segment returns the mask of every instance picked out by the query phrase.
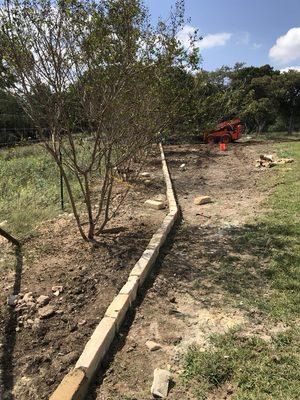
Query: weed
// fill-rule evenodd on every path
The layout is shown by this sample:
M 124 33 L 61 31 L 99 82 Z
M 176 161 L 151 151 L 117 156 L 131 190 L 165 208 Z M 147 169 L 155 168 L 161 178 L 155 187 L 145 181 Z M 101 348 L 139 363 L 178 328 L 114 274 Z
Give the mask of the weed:
M 8 228 L 16 237 L 23 237 L 31 233 L 40 221 L 55 217 L 60 211 L 60 191 L 59 187 L 60 183 L 58 170 L 54 162 L 48 153 L 40 146 L 27 146 L 1 150 L 0 153 L 0 222 L 4 220 L 8 220 Z

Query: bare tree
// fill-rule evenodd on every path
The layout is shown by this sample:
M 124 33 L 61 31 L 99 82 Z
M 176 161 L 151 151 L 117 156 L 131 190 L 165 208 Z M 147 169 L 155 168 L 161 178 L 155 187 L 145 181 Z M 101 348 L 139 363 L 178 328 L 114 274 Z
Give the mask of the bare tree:
M 172 15 L 169 25 L 161 22 L 156 30 L 151 27 L 146 9 L 140 0 L 100 0 L 96 2 L 89 0 L 54 1 L 48 0 L 6 0 L 0 11 L 1 23 L 1 44 L 4 62 L 17 78 L 12 92 L 20 101 L 37 128 L 44 145 L 55 161 L 63 177 L 80 234 L 87 241 L 93 241 L 97 232 L 101 232 L 118 210 L 128 191 L 128 185 L 116 183 L 119 174 L 131 170 L 133 176 L 137 176 L 150 144 L 155 140 L 157 133 L 167 125 L 168 117 L 160 108 L 159 91 L 164 88 L 164 72 L 175 64 L 186 68 L 187 55 L 176 39 L 176 33 L 182 21 L 182 10 L 179 6 Z M 80 190 L 81 203 L 76 198 L 75 179 Z M 88 230 L 83 229 L 88 221 Z

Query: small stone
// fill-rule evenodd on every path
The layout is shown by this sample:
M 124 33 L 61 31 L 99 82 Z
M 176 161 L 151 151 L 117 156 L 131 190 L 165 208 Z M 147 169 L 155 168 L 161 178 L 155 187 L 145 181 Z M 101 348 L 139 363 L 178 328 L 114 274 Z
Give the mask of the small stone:
M 185 171 L 186 169 L 186 164 L 184 163 L 179 166 L 179 170 Z
M 150 351 L 156 351 L 160 349 L 161 349 L 161 345 L 153 341 L 148 341 L 147 340 L 146 345 Z
M 5 220 L 0 223 L 0 227 L 2 227 L 2 228 L 6 226 L 8 223 L 8 222 L 9 221 Z
M 52 287 L 52 292 L 54 292 L 54 294 L 58 291 L 59 293 L 63 292 L 63 286 L 59 285 L 56 285 Z
M 46 305 L 38 310 L 38 313 L 41 319 L 43 319 L 51 317 L 55 314 L 55 311 L 53 307 L 49 305 Z
M 131 346 L 125 351 L 128 353 L 132 352 L 132 350 L 133 352 L 135 348 L 132 346 Z
M 44 306 L 48 304 L 50 300 L 50 297 L 45 295 L 40 295 L 36 300 L 38 307 L 40 307 Z
M 165 208 L 165 204 L 163 202 L 155 200 L 146 200 L 145 203 L 149 208 L 157 210 L 160 210 Z
M 78 327 L 79 326 L 75 323 L 74 323 L 70 326 L 69 330 L 71 333 L 77 331 Z
M 167 199 L 166 195 L 164 194 L 158 194 L 158 195 L 153 197 L 153 200 L 158 201 L 164 202 L 165 203 Z
M 194 199 L 194 204 L 197 205 L 202 205 L 207 204 L 212 202 L 211 198 L 208 196 L 199 196 Z
M 172 303 L 176 303 L 176 298 L 173 296 L 172 295 L 169 299 L 170 302 Z
M 32 329 L 35 331 L 38 331 L 40 328 L 41 324 L 41 320 L 39 318 L 35 318 L 32 325 Z
M 260 155 L 260 159 L 265 161 L 272 162 L 274 161 L 274 156 L 272 155 L 262 154 L 264 155 Z
M 57 297 L 59 296 L 60 292 L 59 290 L 56 291 L 52 294 Z
M 85 325 L 87 321 L 86 320 L 82 320 L 78 322 L 78 325 L 81 326 Z
M 62 363 L 65 364 L 71 365 L 72 363 L 76 361 L 78 357 L 78 353 L 75 351 L 73 351 L 67 354 L 62 356 L 61 359 Z
M 149 172 L 143 172 L 139 175 L 143 178 L 150 178 L 150 176 L 151 176 Z
M 167 370 L 159 369 L 155 369 L 154 372 L 154 376 L 153 383 L 151 388 L 151 392 L 153 396 L 156 396 L 160 398 L 166 398 L 168 394 L 169 385 L 170 377 L 170 372 Z
M 33 292 L 28 292 L 26 293 L 25 293 L 23 297 L 23 301 L 27 303 L 28 302 L 32 302 L 33 300 Z

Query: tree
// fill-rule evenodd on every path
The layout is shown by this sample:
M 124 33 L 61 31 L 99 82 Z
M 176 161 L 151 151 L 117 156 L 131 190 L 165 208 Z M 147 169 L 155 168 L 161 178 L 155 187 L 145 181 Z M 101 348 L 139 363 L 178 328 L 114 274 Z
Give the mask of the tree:
M 294 131 L 295 125 L 295 120 L 300 120 L 300 72 L 291 70 L 288 72 L 286 72 L 279 75 L 276 80 L 276 90 L 275 94 L 276 98 L 279 103 L 279 111 L 281 115 L 282 115 L 286 122 L 288 132 L 291 133 Z
M 101 232 L 107 223 L 117 212 L 128 191 L 128 185 L 114 186 L 120 174 L 123 178 L 130 170 L 137 176 L 150 144 L 155 140 L 157 133 L 169 124 L 169 115 L 161 107 L 162 91 L 166 86 L 166 71 L 173 67 L 184 68 L 195 59 L 185 52 L 176 39 L 176 33 L 182 21 L 182 2 L 178 2 L 177 12 L 173 12 L 170 24 L 160 23 L 156 30 L 150 25 L 147 11 L 140 0 L 70 0 L 53 2 L 49 0 L 7 0 L 1 10 L 2 28 L 1 45 L 3 49 L 5 64 L 15 77 L 12 93 L 17 97 L 36 127 L 44 145 L 54 159 L 63 177 L 80 234 L 87 241 L 94 241 L 96 232 Z M 74 175 L 80 189 L 85 212 L 81 212 L 75 200 L 74 189 L 69 178 L 70 174 Z M 89 223 L 87 232 L 83 227 L 85 222 Z

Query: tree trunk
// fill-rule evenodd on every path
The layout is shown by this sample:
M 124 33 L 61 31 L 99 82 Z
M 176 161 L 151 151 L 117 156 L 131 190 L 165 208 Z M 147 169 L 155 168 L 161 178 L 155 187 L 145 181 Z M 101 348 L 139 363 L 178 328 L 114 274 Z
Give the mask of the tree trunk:
M 0 229 L 0 235 L 7 239 L 9 241 L 13 244 L 17 246 L 20 246 L 20 242 L 12 236 L 7 232 L 1 228 Z
M 294 109 L 292 108 L 289 119 L 288 133 L 291 134 L 293 132 L 294 128 Z

